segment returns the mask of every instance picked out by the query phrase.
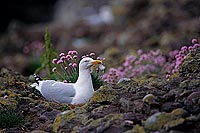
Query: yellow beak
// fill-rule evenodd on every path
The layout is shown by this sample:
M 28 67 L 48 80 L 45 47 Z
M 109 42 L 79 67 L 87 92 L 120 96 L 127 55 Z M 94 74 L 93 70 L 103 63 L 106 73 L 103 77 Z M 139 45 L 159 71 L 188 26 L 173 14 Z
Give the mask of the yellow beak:
M 93 66 L 94 65 L 102 64 L 102 61 L 100 60 L 93 60 L 92 64 L 93 62 Z

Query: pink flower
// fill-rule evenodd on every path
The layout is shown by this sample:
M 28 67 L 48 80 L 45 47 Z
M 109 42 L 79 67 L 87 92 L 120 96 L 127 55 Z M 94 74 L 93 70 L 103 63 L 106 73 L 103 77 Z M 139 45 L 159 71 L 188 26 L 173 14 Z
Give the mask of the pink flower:
M 170 76 L 169 74 L 166 74 L 166 75 L 167 80 Z
M 187 46 L 182 46 L 181 49 L 181 51 L 183 51 L 187 50 Z
M 56 64 L 57 60 L 57 59 L 54 58 L 52 61 L 53 64 Z
M 8 97 L 8 95 L 4 95 L 3 99 L 7 99 Z
M 72 67 L 77 67 L 77 65 L 78 64 L 74 63 L 73 62 Z
M 75 55 L 72 57 L 75 59 L 79 58 Z
M 117 70 L 114 68 L 110 68 L 109 71 L 109 73 L 115 73 Z
M 81 57 L 83 58 L 87 57 L 85 56 L 85 55 Z
M 52 70 L 52 72 L 55 72 L 56 71 L 56 67 L 53 67 Z
M 192 39 L 192 43 L 194 44 L 198 42 L 197 39 Z
M 57 64 L 59 64 L 63 63 L 63 60 L 59 60 L 58 59 Z
M 92 56 L 95 56 L 95 53 L 91 53 L 88 55 Z
M 64 61 L 65 60 L 65 56 L 63 56 L 59 59 L 62 60 Z
M 60 53 L 59 55 L 60 57 L 66 55 L 64 53 Z
M 182 56 L 180 54 L 179 55 L 178 53 L 175 57 L 176 59 Z
M 68 81 L 67 80 L 63 80 L 64 83 L 68 83 Z
M 72 50 L 72 54 L 77 55 L 78 53 L 78 52 L 74 50 L 73 52 Z
M 139 61 L 147 60 L 148 59 L 148 55 L 147 54 L 143 54 L 142 56 L 141 54 Z
M 99 57 L 97 57 L 97 60 L 101 60 L 101 58 Z
M 189 46 L 188 48 L 189 52 L 192 52 L 194 50 L 193 46 Z
M 194 44 L 193 48 L 196 49 L 198 47 L 200 47 L 200 44 Z
M 138 55 L 141 55 L 143 52 L 140 48 L 137 52 Z
M 184 54 L 184 52 L 182 49 L 180 52 L 179 50 L 179 54 L 182 54 L 180 55 Z
M 72 55 L 73 53 L 73 51 L 68 51 L 68 55 Z
M 72 56 L 68 54 L 65 58 L 68 60 L 71 60 L 72 58 Z

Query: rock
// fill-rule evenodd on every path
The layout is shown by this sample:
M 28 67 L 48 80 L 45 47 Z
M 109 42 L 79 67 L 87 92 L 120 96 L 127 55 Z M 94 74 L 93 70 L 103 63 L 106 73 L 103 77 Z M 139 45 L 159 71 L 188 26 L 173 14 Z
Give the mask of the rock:
M 135 81 L 128 78 L 123 78 L 119 80 L 117 84 L 113 86 L 113 88 L 118 89 L 120 89 L 120 91 L 128 92 L 133 93 L 135 93 L 138 86 L 138 83 Z
M 161 111 L 169 112 L 173 110 L 174 109 L 181 107 L 182 107 L 182 104 L 177 102 L 168 102 L 164 103 L 161 107 Z
M 89 101 L 89 105 L 91 103 L 101 103 L 106 102 L 110 103 L 111 102 L 115 99 L 117 98 L 118 94 L 116 90 L 108 88 L 109 87 L 105 86 L 103 87 L 99 87 L 101 88 L 97 90 L 94 94 Z
M 187 97 L 188 100 L 196 99 L 200 99 L 200 91 L 198 92 L 194 92 Z
M 188 57 L 184 60 L 179 69 L 179 72 L 181 76 L 187 76 L 189 74 L 194 73 L 192 74 L 199 73 L 200 71 L 200 58 L 199 60 L 198 55 L 199 57 L 198 52 L 194 53 L 196 54 L 190 54 L 186 56 Z M 196 57 L 198 58 L 195 58 Z
M 174 110 L 171 112 L 172 117 L 175 118 L 185 117 L 189 115 L 187 111 L 181 108 L 178 108 Z
M 128 111 L 129 110 L 135 110 L 133 108 L 135 107 L 131 106 L 131 102 L 128 100 L 124 98 L 120 98 L 119 103 L 121 105 L 121 109 L 124 110 Z M 132 108 L 131 109 L 131 107 L 132 107 Z
M 129 78 L 122 78 L 116 83 L 119 84 L 123 82 L 127 82 L 132 80 Z
M 144 120 L 144 125 L 145 129 L 149 130 L 150 131 L 155 131 L 159 130 L 165 125 L 167 126 L 164 128 L 174 127 L 178 125 L 183 123 L 184 121 L 184 119 L 182 119 L 188 115 L 187 111 L 184 110 L 180 108 L 177 109 L 173 110 L 171 113 L 161 112 L 156 113 L 148 118 L 145 122 Z
M 155 100 L 155 96 L 152 94 L 147 94 L 142 100 L 142 101 L 147 103 L 150 104 Z
M 150 131 L 156 131 L 161 129 L 163 125 L 170 121 L 171 119 L 172 121 L 172 118 L 170 114 L 163 112 L 159 112 L 149 117 L 144 123 L 145 130 L 146 129 Z
M 167 131 L 171 130 L 175 130 L 173 129 L 178 130 L 182 130 L 183 126 L 186 126 L 184 125 L 185 119 L 184 118 L 181 118 L 171 121 L 164 125 L 164 127 Z
M 48 132 L 40 130 L 35 130 L 33 131 L 29 132 L 31 133 L 48 133 Z
M 80 113 L 83 111 L 79 112 L 80 111 L 76 112 L 73 112 L 73 110 L 69 111 L 67 111 L 59 114 L 54 121 L 53 126 L 53 131 L 56 132 L 68 132 L 72 130 L 72 127 L 74 127 L 74 124 L 83 124 L 83 125 L 87 123 L 88 119 L 88 114 Z M 80 110 L 85 110 L 82 108 L 77 108 Z
M 179 95 L 181 97 L 185 97 L 191 94 L 192 92 L 192 90 L 186 90 Z
M 89 131 L 96 132 L 110 132 L 114 130 L 112 130 L 109 131 L 109 128 L 112 128 L 112 126 L 118 129 L 116 131 L 120 132 L 121 131 L 121 127 L 123 127 L 123 115 L 121 114 L 109 114 L 107 115 L 102 118 L 95 120 L 89 121 L 91 122 L 87 125 L 83 127 L 79 128 L 75 128 L 74 131 L 77 132 L 89 132 Z
M 125 133 L 145 133 L 145 131 L 144 127 L 143 127 L 139 125 L 135 125 L 133 129 L 131 130 L 126 131 Z

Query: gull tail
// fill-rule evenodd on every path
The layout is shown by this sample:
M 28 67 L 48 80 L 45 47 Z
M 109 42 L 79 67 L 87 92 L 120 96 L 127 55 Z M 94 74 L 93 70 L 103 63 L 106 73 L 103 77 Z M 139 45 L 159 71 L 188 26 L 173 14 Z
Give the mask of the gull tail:
M 38 76 L 40 75 L 34 74 L 35 81 L 36 82 L 32 84 L 29 86 L 34 87 L 41 92 L 41 87 L 40 82 L 42 79 Z

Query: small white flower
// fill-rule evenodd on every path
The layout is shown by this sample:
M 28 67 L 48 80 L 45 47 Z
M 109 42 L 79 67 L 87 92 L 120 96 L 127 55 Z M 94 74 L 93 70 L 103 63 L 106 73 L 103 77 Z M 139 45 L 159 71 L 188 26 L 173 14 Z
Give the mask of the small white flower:
M 106 67 L 103 65 L 101 64 L 100 63 L 99 68 L 101 71 L 105 70 Z

